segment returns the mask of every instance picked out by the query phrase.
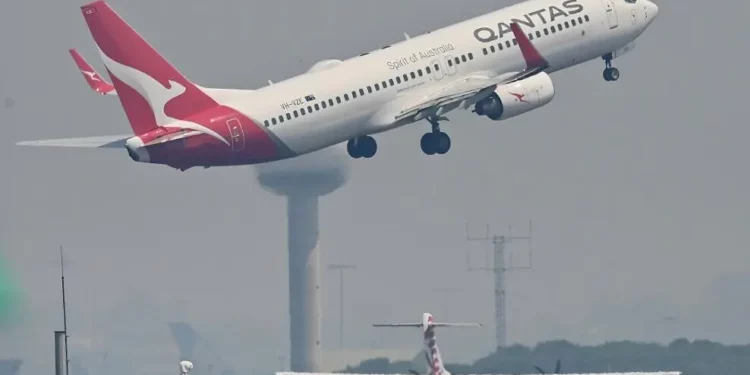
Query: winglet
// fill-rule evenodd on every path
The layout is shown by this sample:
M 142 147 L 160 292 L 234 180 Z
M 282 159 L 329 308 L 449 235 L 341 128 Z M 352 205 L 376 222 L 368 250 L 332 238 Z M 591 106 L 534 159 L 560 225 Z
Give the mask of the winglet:
M 80 55 L 76 49 L 68 49 L 74 61 L 84 77 L 87 83 L 93 91 L 103 95 L 117 95 L 117 94 L 113 85 L 103 79 L 85 59 Z
M 527 65 L 527 70 L 543 70 L 550 66 L 548 60 L 544 59 L 529 39 L 527 35 L 522 31 L 520 25 L 514 22 L 510 26 L 513 33 L 517 41 Z

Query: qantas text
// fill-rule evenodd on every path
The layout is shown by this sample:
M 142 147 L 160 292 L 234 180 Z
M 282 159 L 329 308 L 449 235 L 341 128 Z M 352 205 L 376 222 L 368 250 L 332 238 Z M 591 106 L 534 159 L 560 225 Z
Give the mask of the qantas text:
M 509 24 L 515 22 L 526 27 L 535 28 L 538 21 L 542 25 L 555 22 L 558 17 L 566 17 L 580 13 L 584 11 L 584 7 L 575 0 L 567 0 L 561 3 L 564 10 L 557 6 L 551 6 L 534 11 L 524 15 L 523 19 L 513 19 L 508 22 L 499 22 L 495 28 L 487 27 L 480 27 L 474 31 L 474 35 L 477 40 L 481 42 L 492 42 L 501 38 L 507 33 L 513 33 Z

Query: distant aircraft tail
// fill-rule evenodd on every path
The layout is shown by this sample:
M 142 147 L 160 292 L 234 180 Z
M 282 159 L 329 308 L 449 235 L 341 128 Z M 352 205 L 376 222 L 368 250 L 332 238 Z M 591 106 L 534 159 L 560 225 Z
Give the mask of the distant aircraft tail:
M 176 69 L 147 42 L 103 0 L 98 0 L 81 7 L 82 13 L 100 53 L 128 119 L 135 134 L 142 134 L 155 129 L 160 126 L 178 121 L 200 112 L 216 107 L 218 103 Z
M 430 375 L 452 375 L 445 369 L 443 360 L 438 347 L 434 330 L 437 327 L 481 327 L 481 324 L 475 323 L 449 323 L 435 322 L 433 316 L 429 313 L 423 313 L 422 319 L 422 323 L 404 323 L 382 324 L 374 324 L 373 327 L 417 327 L 421 328 L 423 332 L 425 351 L 425 357 Z

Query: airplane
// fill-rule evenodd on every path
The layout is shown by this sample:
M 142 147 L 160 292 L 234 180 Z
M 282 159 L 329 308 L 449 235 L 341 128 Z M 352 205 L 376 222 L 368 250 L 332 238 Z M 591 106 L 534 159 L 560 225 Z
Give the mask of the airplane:
M 458 374 L 453 374 L 444 368 L 444 363 L 436 341 L 435 330 L 436 327 L 481 327 L 481 324 L 475 323 L 443 323 L 435 322 L 434 316 L 429 313 L 423 313 L 422 319 L 422 323 L 407 323 L 373 324 L 373 327 L 421 327 L 423 332 L 425 357 L 427 364 L 427 375 L 460 375 Z M 587 374 L 590 375 L 682 375 L 681 371 L 659 371 L 655 372 L 626 372 Z M 561 360 L 556 361 L 555 374 L 561 374 Z M 296 375 L 302 373 L 286 372 L 277 372 L 276 375 Z M 326 373 L 306 373 L 306 375 L 334 375 Z M 537 366 L 533 366 L 539 373 L 545 374 L 544 370 Z M 413 370 L 409 370 L 410 375 L 423 375 Z M 348 375 L 343 372 L 336 375 Z M 566 374 L 569 375 L 584 375 L 582 374 Z
M 380 324 L 373 324 L 373 327 L 418 327 L 422 328 L 424 343 L 425 358 L 427 365 L 428 375 L 452 375 L 449 371 L 445 369 L 443 360 L 438 347 L 435 332 L 435 327 L 481 327 L 480 323 L 446 323 L 436 322 L 432 314 L 428 313 L 423 313 L 422 319 L 421 323 L 402 323 Z M 421 375 L 412 370 L 412 375 Z
M 420 140 L 421 150 L 428 155 L 444 155 L 451 149 L 451 138 L 439 127 L 448 113 L 457 109 L 467 110 L 495 121 L 503 121 L 542 107 L 552 101 L 555 95 L 551 73 L 600 58 L 605 61 L 604 80 L 614 82 L 620 78 L 620 71 L 611 64 L 613 60 L 633 50 L 635 42 L 657 17 L 659 9 L 651 0 L 529 0 L 437 30 L 343 60 L 331 59 L 320 61 L 302 74 L 255 89 L 224 89 L 203 87 L 189 80 L 161 55 L 104 0 L 98 0 L 81 6 L 82 13 L 111 80 L 100 84 L 101 77 L 71 51 L 88 83 L 96 93 L 118 97 L 132 129 L 132 134 L 19 142 L 20 146 L 45 146 L 125 149 L 134 161 L 168 166 L 183 171 L 195 167 L 250 165 L 296 157 L 345 142 L 351 158 L 373 158 L 378 148 L 374 135 L 424 120 L 432 127 Z

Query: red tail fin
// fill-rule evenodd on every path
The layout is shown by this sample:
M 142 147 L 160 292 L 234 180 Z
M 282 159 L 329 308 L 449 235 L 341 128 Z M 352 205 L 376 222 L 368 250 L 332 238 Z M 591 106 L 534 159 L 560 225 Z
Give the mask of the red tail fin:
M 166 124 L 185 119 L 189 116 L 217 106 L 216 102 L 190 81 L 169 63 L 103 0 L 98 0 L 81 7 L 83 15 L 98 48 L 133 130 L 137 134 L 141 134 Z

